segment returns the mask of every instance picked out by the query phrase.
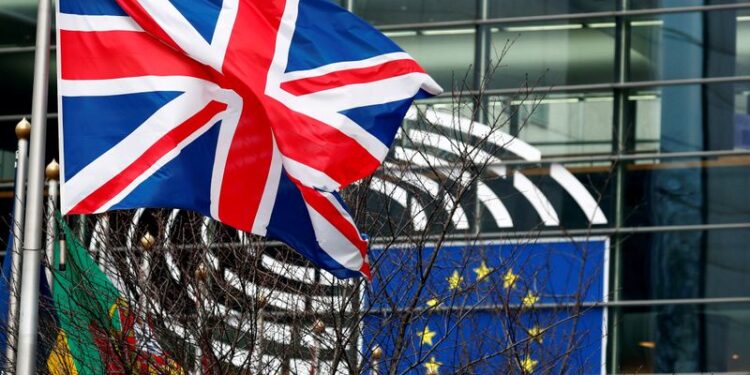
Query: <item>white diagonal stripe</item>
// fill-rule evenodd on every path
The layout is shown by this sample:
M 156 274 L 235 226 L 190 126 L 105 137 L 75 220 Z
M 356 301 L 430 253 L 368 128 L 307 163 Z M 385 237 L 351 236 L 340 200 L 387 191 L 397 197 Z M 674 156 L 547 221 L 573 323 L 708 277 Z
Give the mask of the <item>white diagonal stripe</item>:
M 276 200 L 280 181 L 282 173 L 282 156 L 276 144 L 275 138 L 271 136 L 273 142 L 273 146 L 271 160 L 265 186 L 257 212 L 252 225 L 251 232 L 258 235 L 265 236 L 267 231 L 267 227 L 270 222 L 271 217 Z M 222 166 L 221 171 L 225 170 Z
M 213 94 L 229 105 L 223 113 L 222 122 L 217 140 L 217 144 L 212 173 L 211 188 L 210 211 L 213 218 L 219 220 L 219 204 L 225 169 L 229 153 L 235 133 L 242 115 L 243 101 L 241 97 L 235 92 L 231 90 L 219 90 Z
M 348 269 L 354 271 L 359 271 L 363 264 L 364 260 L 358 248 L 352 243 L 332 224 L 322 215 L 311 206 L 307 205 L 308 210 L 318 244 L 335 262 Z
M 75 175 L 63 182 L 66 186 L 66 194 L 61 197 L 61 208 L 64 214 L 126 168 L 136 160 L 157 141 L 170 131 L 194 115 L 194 111 L 186 111 L 185 108 L 191 108 L 196 111 L 205 106 L 208 102 L 198 94 L 185 93 L 161 108 L 129 135 L 109 150 L 86 166 Z
M 101 213 L 106 211 L 121 201 L 126 197 L 142 183 L 169 162 L 178 156 L 182 150 L 210 129 L 224 114 L 219 113 L 197 130 L 160 158 L 143 173 L 134 180 L 125 188 L 109 201 L 100 207 L 95 213 Z
M 323 172 L 308 166 L 295 160 L 282 155 L 283 165 L 285 168 L 286 172 L 306 186 L 326 191 L 338 191 L 340 187 L 339 183 Z
M 472 161 L 479 165 L 483 165 L 488 164 L 493 165 L 490 169 L 501 177 L 506 177 L 506 170 L 505 166 L 500 165 L 501 161 L 500 159 L 484 151 L 477 146 L 473 145 L 469 145 L 457 139 L 452 139 L 440 134 L 428 132 L 412 128 L 409 132 L 409 137 L 414 142 L 438 148 L 445 151 L 459 155 L 464 153 L 468 153 Z
M 218 18 L 213 39 L 209 44 L 203 37 L 182 14 L 174 5 L 162 0 L 139 0 L 139 4 L 147 11 L 150 16 L 188 55 L 205 64 L 221 72 L 225 55 L 239 5 L 239 0 L 224 0 Z
M 145 77 L 99 80 L 61 81 L 60 94 L 64 96 L 107 96 L 134 93 L 160 91 L 183 91 L 184 93 L 162 107 L 122 141 L 85 167 L 70 179 L 62 181 L 64 188 L 61 203 L 62 212 L 68 211 L 136 160 L 146 150 L 167 133 L 191 117 L 211 101 L 217 100 L 228 104 L 227 110 L 215 116 L 198 131 L 182 142 L 179 147 L 165 155 L 152 167 L 124 190 L 113 200 L 101 207 L 100 211 L 117 203 L 147 178 L 161 166 L 178 155 L 180 150 L 206 131 L 212 125 L 220 119 L 225 120 L 222 124 L 217 151 L 216 165 L 223 166 L 228 148 L 234 133 L 241 110 L 242 102 L 235 92 L 220 88 L 215 83 L 193 78 L 192 77 Z M 221 178 L 212 177 L 212 191 L 220 187 Z M 212 203 L 216 199 L 212 193 Z
M 407 191 L 399 186 L 395 184 L 377 177 L 372 177 L 370 183 L 369 188 L 372 190 L 380 193 L 386 197 L 395 201 L 406 210 L 409 204 Z M 411 199 L 411 212 L 414 229 L 420 231 L 426 229 L 427 218 L 423 206 L 415 199 Z
M 382 104 L 413 98 L 420 88 L 421 83 L 430 78 L 426 73 L 411 73 L 373 82 L 353 84 L 320 91 L 296 97 L 304 107 L 309 109 L 315 109 L 315 112 L 321 111 L 338 112 L 349 109 Z
M 507 209 L 498 196 L 484 183 L 480 181 L 477 185 L 478 189 L 478 198 L 490 212 L 494 219 L 496 224 L 500 228 L 509 228 L 513 227 L 513 221 Z
M 212 82 L 196 78 L 184 76 L 145 76 L 141 77 L 134 77 L 98 80 L 60 80 L 59 96 L 108 96 L 158 91 L 179 91 L 184 92 L 189 91 L 200 92 L 204 95 L 212 97 L 226 95 L 222 93 L 227 91 Z
M 420 87 L 432 93 L 438 93 L 443 90 L 428 75 L 420 73 L 407 74 L 396 78 L 401 85 L 390 79 L 358 85 L 350 85 L 335 89 L 298 97 L 281 89 L 282 82 L 300 78 L 319 76 L 338 70 L 372 66 L 386 62 L 410 57 L 405 53 L 389 53 L 358 61 L 339 62 L 309 70 L 285 73 L 299 9 L 299 0 L 287 0 L 277 35 L 275 51 L 267 77 L 265 92 L 294 111 L 307 115 L 340 131 L 354 140 L 377 160 L 384 161 L 389 149 L 378 139 L 347 117 L 338 113 L 343 110 L 369 105 L 386 103 L 411 98 L 415 95 Z M 333 104 L 333 101 L 341 101 L 341 104 Z M 371 95 L 377 91 L 380 95 Z M 353 96 L 360 96 L 355 100 Z
M 559 218 L 552 205 L 540 189 L 535 184 L 519 171 L 514 172 L 514 186 L 531 204 L 546 226 L 556 226 L 560 224 Z
M 125 16 L 81 15 L 62 13 L 58 13 L 56 21 L 59 30 L 70 31 L 81 31 L 85 32 L 98 31 L 124 31 L 143 32 L 143 30 L 131 17 Z
M 435 110 L 429 109 L 423 113 L 426 120 L 430 123 L 453 130 L 457 129 L 461 131 L 481 139 L 485 139 L 490 143 L 500 148 L 505 149 L 514 154 L 526 160 L 533 161 L 537 161 L 541 159 L 541 153 L 538 149 L 519 139 L 492 127 L 464 118 Z M 417 120 L 417 112 L 411 109 L 407 114 L 407 118 L 413 120 Z
M 421 174 L 407 170 L 402 172 L 400 176 L 402 181 L 411 185 L 427 193 L 432 199 L 436 199 L 440 193 L 440 184 Z M 465 212 L 461 206 L 457 203 L 455 197 L 446 191 L 443 196 L 443 203 L 447 212 L 454 211 L 451 220 L 458 229 L 469 229 L 468 219 Z M 387 168 L 399 170 L 399 167 L 386 163 Z
M 551 177 L 561 185 L 573 198 L 582 210 L 591 224 L 605 224 L 608 222 L 606 217 L 599 206 L 597 202 L 585 186 L 569 171 L 560 164 L 552 164 L 550 170 Z

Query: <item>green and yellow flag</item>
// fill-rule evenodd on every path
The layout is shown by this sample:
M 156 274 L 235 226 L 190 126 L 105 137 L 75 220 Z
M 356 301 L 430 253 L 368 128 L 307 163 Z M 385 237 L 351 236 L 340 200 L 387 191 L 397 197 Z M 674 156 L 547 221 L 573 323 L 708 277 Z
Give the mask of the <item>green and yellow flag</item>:
M 62 221 L 60 225 L 67 239 L 67 263 L 62 271 L 59 266 L 59 256 L 55 256 L 53 293 L 59 328 L 56 341 L 47 363 L 50 373 L 55 375 L 84 374 L 139 374 L 162 373 L 183 374 L 182 369 L 166 356 L 154 339 L 148 322 L 130 311 L 127 301 L 82 245 L 77 242 L 67 226 Z M 60 254 L 59 241 L 54 253 Z

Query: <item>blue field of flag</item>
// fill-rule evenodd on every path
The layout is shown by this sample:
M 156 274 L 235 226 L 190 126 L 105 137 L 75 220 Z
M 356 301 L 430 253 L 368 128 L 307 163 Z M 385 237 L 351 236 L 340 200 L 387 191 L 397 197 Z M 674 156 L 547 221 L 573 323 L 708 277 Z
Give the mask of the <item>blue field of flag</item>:
M 559 373 L 598 374 L 603 372 L 606 335 L 606 310 L 596 304 L 606 301 L 608 239 L 560 239 L 528 242 L 493 242 L 469 245 L 456 243 L 443 246 L 438 252 L 431 246 L 420 251 L 412 248 L 373 249 L 372 255 L 375 260 L 373 289 L 369 296 L 379 296 L 376 300 L 366 298 L 363 350 L 369 353 L 376 345 L 383 349 L 385 356 L 378 371 L 386 373 L 395 365 L 400 373 L 424 374 L 429 370 L 436 370 L 441 374 L 460 373 L 483 374 L 516 373 Z M 401 353 L 396 362 L 391 359 L 399 349 Z M 429 275 L 422 284 L 420 275 Z M 407 312 L 413 313 L 405 320 Z

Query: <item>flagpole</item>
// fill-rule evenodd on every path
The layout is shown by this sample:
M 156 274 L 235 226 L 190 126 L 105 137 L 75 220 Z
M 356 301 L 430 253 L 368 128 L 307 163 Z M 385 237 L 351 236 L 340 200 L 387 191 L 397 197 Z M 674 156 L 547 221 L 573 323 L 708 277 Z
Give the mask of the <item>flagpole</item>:
M 316 320 L 312 328 L 313 338 L 312 357 L 312 361 L 310 375 L 316 375 L 320 373 L 320 356 L 322 336 L 325 331 L 325 324 L 320 320 Z
M 204 297 L 207 293 L 207 289 L 205 283 L 208 277 L 208 268 L 201 262 L 195 270 L 195 275 L 197 287 L 196 294 L 196 320 L 198 328 L 196 334 L 196 350 L 195 354 L 196 358 L 195 364 L 196 368 L 196 375 L 200 375 L 206 372 L 203 365 L 204 364 L 203 357 L 209 355 L 208 352 L 204 352 L 204 324 L 203 313 L 205 308 Z M 212 363 L 209 362 L 207 366 L 206 366 L 210 372 Z M 211 338 L 209 338 L 208 345 L 211 345 Z M 210 350 L 208 347 L 206 350 Z
M 251 365 L 254 366 L 254 370 L 253 374 L 256 375 L 262 374 L 263 370 L 263 351 L 264 341 L 265 319 L 265 308 L 268 302 L 267 297 L 258 294 L 256 301 L 256 317 L 255 326 L 256 330 L 255 335 L 255 342 L 251 356 Z
M 18 340 L 18 350 L 16 368 L 16 375 L 31 375 L 35 373 L 38 326 L 39 285 L 42 243 L 43 204 L 46 134 L 48 84 L 49 76 L 51 7 L 50 0 L 41 0 L 38 5 L 35 52 L 32 109 L 32 132 L 30 137 L 29 166 L 24 235 L 23 257 Z
M 7 327 L 6 356 L 5 368 L 9 371 L 16 362 L 16 343 L 18 323 L 18 301 L 19 285 L 22 261 L 21 252 L 23 241 L 23 231 L 24 211 L 26 188 L 28 149 L 28 141 L 31 129 L 30 123 L 24 117 L 17 125 L 15 131 L 18 141 L 18 148 L 16 158 L 16 169 L 12 229 L 13 242 L 12 253 L 5 256 L 12 256 L 12 263 L 9 287 L 9 303 Z
M 53 270 L 55 261 L 54 256 L 54 246 L 56 238 L 56 211 L 59 193 L 59 187 L 58 183 L 59 177 L 59 164 L 54 160 L 47 165 L 45 170 L 45 174 L 48 180 L 47 218 L 46 229 L 47 239 L 45 249 L 47 260 L 47 266 L 45 269 L 48 285 L 50 286 L 50 293 L 54 291 L 53 284 Z
M 371 361 L 372 375 L 379 375 L 380 373 L 379 365 L 383 355 L 383 351 L 381 347 L 379 346 L 375 346 L 371 354 Z

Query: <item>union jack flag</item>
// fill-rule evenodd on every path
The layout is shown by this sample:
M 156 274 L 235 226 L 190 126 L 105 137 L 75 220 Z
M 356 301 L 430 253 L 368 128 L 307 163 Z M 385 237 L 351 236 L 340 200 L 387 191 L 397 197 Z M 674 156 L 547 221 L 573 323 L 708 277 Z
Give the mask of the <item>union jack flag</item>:
M 414 99 L 437 94 L 442 90 L 407 53 L 365 22 L 326 0 L 58 0 L 58 79 L 62 170 L 61 207 L 64 214 L 85 214 L 140 207 L 182 208 L 197 211 L 234 227 L 285 242 L 319 266 L 342 278 L 369 274 L 366 239 L 356 227 L 337 191 L 374 171 L 386 156 L 403 117 Z

